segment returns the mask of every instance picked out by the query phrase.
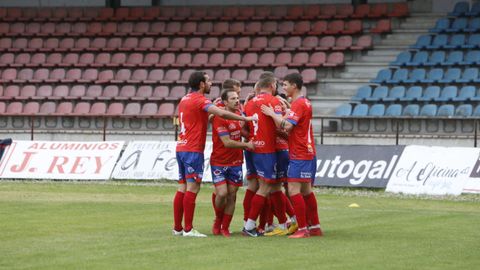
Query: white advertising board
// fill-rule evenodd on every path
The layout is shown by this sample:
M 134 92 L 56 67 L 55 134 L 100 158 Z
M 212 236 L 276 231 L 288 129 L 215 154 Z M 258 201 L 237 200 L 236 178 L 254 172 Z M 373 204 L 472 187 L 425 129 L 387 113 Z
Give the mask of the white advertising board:
M 112 171 L 123 147 L 124 141 L 92 142 L 71 142 L 49 141 L 14 141 L 7 149 L 0 163 L 0 178 L 13 179 L 70 179 L 93 180 L 104 180 L 109 179 Z
M 406 146 L 390 179 L 385 190 L 388 192 L 412 194 L 448 195 L 457 195 L 461 194 L 464 187 L 467 182 L 474 167 L 478 159 L 480 150 L 475 148 L 471 148 L 424 146 Z

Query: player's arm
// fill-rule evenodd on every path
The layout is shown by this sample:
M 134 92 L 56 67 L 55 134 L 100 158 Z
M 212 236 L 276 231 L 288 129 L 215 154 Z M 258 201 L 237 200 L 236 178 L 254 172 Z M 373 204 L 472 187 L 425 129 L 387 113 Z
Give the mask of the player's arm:
M 253 142 L 245 142 L 237 141 L 230 139 L 230 138 L 228 134 L 225 134 L 227 135 L 219 136 L 223 144 L 226 148 L 239 148 L 253 150 L 254 148 L 254 146 Z
M 250 133 L 249 126 L 246 124 L 242 126 L 241 132 L 241 136 L 248 139 L 250 135 Z
M 262 105 L 261 108 L 262 112 L 266 115 L 271 117 L 274 121 L 276 127 L 286 131 L 288 133 L 293 129 L 294 125 L 285 119 L 284 119 L 282 115 L 278 114 L 274 111 L 273 107 L 271 106 Z
M 247 117 L 239 115 L 236 114 L 223 109 L 221 109 L 214 105 L 212 105 L 208 107 L 208 113 L 218 116 L 225 119 L 232 120 L 247 121 L 247 122 L 251 121 L 255 121 L 257 120 L 253 118 L 255 117 Z

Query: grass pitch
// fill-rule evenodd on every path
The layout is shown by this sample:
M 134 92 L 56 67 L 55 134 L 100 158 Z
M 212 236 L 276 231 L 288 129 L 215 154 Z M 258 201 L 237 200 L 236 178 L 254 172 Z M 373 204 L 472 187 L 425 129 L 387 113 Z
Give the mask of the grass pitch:
M 117 182 L 97 183 L 47 182 L 22 182 L 0 181 L 0 269 L 223 269 L 465 269 L 477 269 L 480 264 L 480 195 L 471 195 L 454 198 L 441 198 L 411 197 L 386 194 L 382 192 L 329 189 L 316 190 L 320 216 L 325 236 L 321 238 L 299 239 L 289 239 L 282 237 L 245 238 L 240 235 L 243 211 L 241 204 L 244 192 L 240 190 L 237 210 L 231 228 L 234 233 L 232 238 L 214 237 L 210 231 L 213 214 L 210 198 L 212 187 L 205 184 L 198 198 L 194 226 L 201 232 L 208 233 L 209 237 L 202 239 L 175 237 L 171 236 L 172 218 L 171 202 L 176 188 L 171 184 L 155 184 L 135 185 Z M 351 203 L 358 203 L 361 208 L 348 208 Z

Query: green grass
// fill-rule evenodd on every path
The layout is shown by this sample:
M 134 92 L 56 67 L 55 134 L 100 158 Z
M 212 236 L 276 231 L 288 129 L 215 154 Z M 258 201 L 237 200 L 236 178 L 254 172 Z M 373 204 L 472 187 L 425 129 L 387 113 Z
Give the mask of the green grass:
M 211 236 L 204 239 L 189 239 L 171 236 L 172 219 L 171 202 L 176 186 L 169 184 L 155 184 L 133 185 L 129 183 L 16 182 L 4 181 L 0 183 L 0 269 L 223 269 L 477 269 L 480 264 L 480 200 L 478 195 L 439 199 L 408 197 L 384 194 L 383 192 L 328 189 L 319 190 L 317 196 L 325 237 L 305 239 L 289 239 L 282 237 L 253 239 L 242 237 L 238 232 L 242 225 L 242 212 L 241 203 L 244 193 L 240 191 L 237 212 L 232 223 L 233 237 L 229 239 Z M 209 233 L 213 216 L 210 200 L 211 186 L 205 185 L 198 198 L 194 225 L 200 232 Z M 348 208 L 351 203 L 358 203 L 361 208 Z

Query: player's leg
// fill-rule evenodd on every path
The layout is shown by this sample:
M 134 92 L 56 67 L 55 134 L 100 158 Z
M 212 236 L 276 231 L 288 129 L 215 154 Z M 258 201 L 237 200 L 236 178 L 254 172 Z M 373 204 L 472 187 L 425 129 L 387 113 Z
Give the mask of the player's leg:
M 246 163 L 247 173 L 246 177 L 247 181 L 247 186 L 244 199 L 243 200 L 244 219 L 244 223 L 246 223 L 251 206 L 251 202 L 253 197 L 258 189 L 259 185 L 257 178 L 256 170 L 252 159 L 252 152 L 248 151 L 244 151 L 244 154 Z
M 307 220 L 310 226 L 309 227 L 310 235 L 315 236 L 322 236 L 323 234 L 320 226 L 320 222 L 318 214 L 318 209 L 316 197 L 312 187 L 311 183 L 305 183 L 302 187 L 302 193 L 306 206 L 306 214 Z M 313 178 L 315 177 L 316 167 L 316 158 L 311 162 L 313 163 L 312 168 Z
M 230 229 L 229 229 L 231 221 L 232 221 L 235 209 L 236 197 L 238 190 L 239 187 L 236 185 L 234 185 L 229 182 L 227 186 L 228 188 L 228 194 L 227 201 L 224 212 L 222 223 L 221 234 L 226 237 L 230 237 Z
M 264 154 L 252 153 L 252 159 L 255 165 L 256 170 L 258 177 L 259 183 L 259 187 L 255 195 L 253 196 L 248 218 L 244 228 L 244 234 L 255 237 L 259 235 L 256 229 L 256 221 L 259 215 L 262 210 L 266 200 L 266 196 L 270 193 L 271 186 L 267 183 L 276 179 L 276 175 L 274 171 L 274 166 L 276 162 L 276 157 L 275 153 L 268 154 Z
M 185 176 L 187 184 L 186 190 L 183 202 L 184 210 L 184 224 L 185 222 L 184 232 L 183 236 L 202 237 L 206 237 L 206 235 L 202 234 L 197 231 L 193 229 L 193 221 L 197 195 L 200 190 L 201 180 L 202 182 L 204 161 L 203 153 L 188 152 L 184 160 L 185 166 L 186 176 Z
M 297 220 L 298 225 L 298 229 L 296 233 L 292 234 L 289 238 L 304 238 L 309 237 L 306 218 L 306 204 L 302 195 L 302 188 L 306 185 L 310 185 L 311 179 L 305 173 L 305 171 L 310 171 L 311 164 L 303 160 L 291 160 L 289 164 L 288 175 L 288 190 L 290 197 L 295 213 Z
M 271 191 L 270 195 L 275 216 L 276 216 L 280 224 L 271 232 L 264 235 L 268 236 L 282 236 L 288 234 L 287 221 L 285 203 L 283 199 L 283 193 L 281 188 L 283 183 L 278 181 L 273 183 L 270 183 Z
M 211 166 L 212 178 L 215 190 L 215 200 L 213 203 L 215 213 L 215 217 L 214 222 L 212 228 L 212 233 L 215 235 L 220 235 L 221 226 L 224 213 L 224 209 L 227 201 L 227 195 L 228 193 L 226 177 L 226 167 L 216 166 Z
M 174 227 L 172 232 L 174 236 L 179 236 L 183 235 L 183 228 L 182 223 L 184 212 L 183 204 L 184 196 L 186 191 L 185 168 L 182 159 L 182 155 L 179 153 L 177 153 L 177 162 L 179 170 L 179 186 L 173 200 Z

